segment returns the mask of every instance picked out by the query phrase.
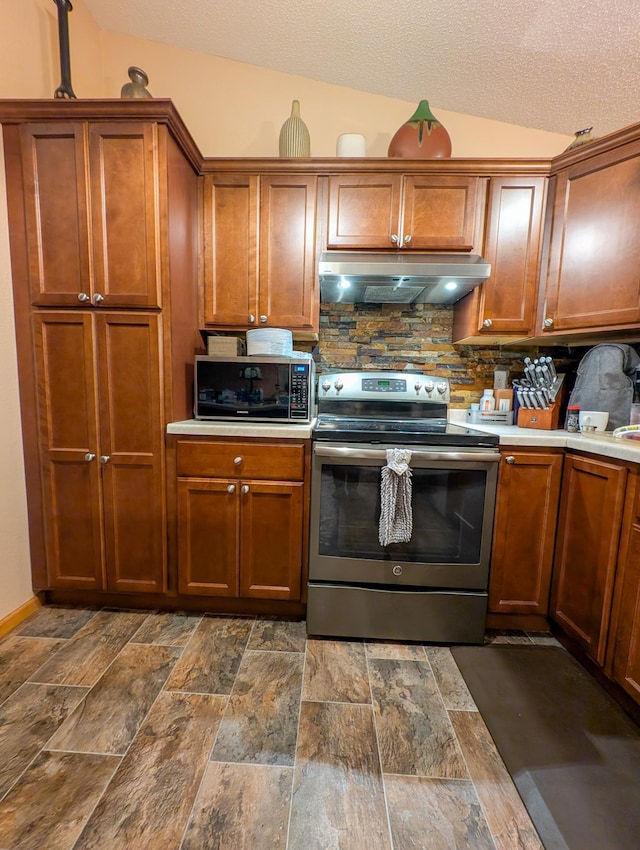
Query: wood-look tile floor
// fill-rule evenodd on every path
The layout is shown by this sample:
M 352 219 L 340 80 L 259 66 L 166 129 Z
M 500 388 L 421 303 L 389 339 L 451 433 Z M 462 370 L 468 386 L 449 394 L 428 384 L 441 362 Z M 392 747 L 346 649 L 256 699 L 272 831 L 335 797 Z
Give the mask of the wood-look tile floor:
M 0 641 L 0 850 L 312 850 L 542 850 L 541 843 L 447 647 L 355 640 L 307 639 L 304 623 L 275 620 L 46 606 Z M 492 635 L 488 640 L 536 642 L 554 639 L 515 633 Z

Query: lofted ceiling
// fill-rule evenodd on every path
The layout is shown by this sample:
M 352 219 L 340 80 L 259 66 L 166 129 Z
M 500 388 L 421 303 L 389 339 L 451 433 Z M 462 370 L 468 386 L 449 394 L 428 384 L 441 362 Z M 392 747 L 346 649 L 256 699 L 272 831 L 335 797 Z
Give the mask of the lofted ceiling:
M 412 102 L 427 98 L 434 107 L 567 135 L 591 125 L 598 136 L 640 120 L 640 26 L 638 22 L 638 0 L 352 0 L 130 0 L 84 0 L 100 28 L 350 88 Z

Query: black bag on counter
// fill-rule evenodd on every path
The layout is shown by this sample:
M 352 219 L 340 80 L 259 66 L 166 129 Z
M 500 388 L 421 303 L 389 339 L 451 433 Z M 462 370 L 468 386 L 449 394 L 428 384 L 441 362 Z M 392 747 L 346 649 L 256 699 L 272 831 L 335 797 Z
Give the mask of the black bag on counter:
M 588 351 L 579 363 L 575 384 L 569 399 L 570 405 L 579 405 L 582 410 L 609 411 L 608 431 L 629 424 L 631 406 L 634 396 L 634 380 L 640 364 L 640 357 L 633 347 L 627 344 L 605 343 L 596 346 Z

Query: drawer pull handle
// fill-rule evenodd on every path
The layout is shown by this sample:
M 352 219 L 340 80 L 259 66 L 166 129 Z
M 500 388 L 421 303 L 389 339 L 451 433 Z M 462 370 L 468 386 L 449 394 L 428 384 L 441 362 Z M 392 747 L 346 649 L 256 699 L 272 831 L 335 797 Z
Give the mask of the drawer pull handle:
M 507 456 L 505 459 L 506 463 L 510 464 L 514 464 L 516 459 L 515 456 Z
M 243 459 L 241 456 L 238 456 L 234 458 L 234 461 L 233 461 L 236 466 L 240 465 L 242 463 Z

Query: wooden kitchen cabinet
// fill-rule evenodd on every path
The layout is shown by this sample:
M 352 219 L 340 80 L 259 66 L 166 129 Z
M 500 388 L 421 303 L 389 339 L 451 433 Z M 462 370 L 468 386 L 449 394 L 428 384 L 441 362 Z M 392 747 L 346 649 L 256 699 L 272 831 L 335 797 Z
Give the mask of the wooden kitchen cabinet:
M 123 123 L 113 122 L 60 121 L 51 123 L 24 123 L 19 130 L 21 139 L 29 286 L 33 305 L 82 307 L 92 303 L 107 307 L 130 307 L 147 308 L 160 306 L 161 291 L 158 252 L 158 154 L 157 126 L 150 122 Z
M 173 592 L 168 560 L 164 432 L 168 422 L 191 416 L 194 354 L 201 344 L 198 333 L 199 205 L 199 152 L 170 101 L 153 100 L 0 101 L 4 148 L 33 589 L 45 592 L 50 601 L 99 602 L 109 592 L 117 601 Z
M 489 179 L 485 231 L 482 255 L 491 265 L 491 277 L 454 305 L 453 343 L 500 344 L 532 335 L 535 325 L 543 212 L 548 178 L 539 175 L 524 174 L 512 176 L 493 176 Z
M 308 174 L 206 174 L 204 180 L 204 322 L 206 326 L 237 330 L 259 327 L 280 327 L 296 331 L 317 333 L 319 325 L 318 289 L 316 284 L 317 246 L 316 234 L 317 176 Z
M 229 441 L 212 439 L 177 440 L 178 587 L 181 594 L 298 601 L 302 598 L 307 563 L 306 550 L 309 494 L 308 445 L 297 441 Z
M 548 610 L 563 462 L 563 450 L 553 451 L 503 448 L 501 452 L 493 537 L 488 610 L 490 615 L 535 615 L 541 618 L 547 616 Z M 499 621 L 494 618 L 492 626 L 498 626 Z M 539 625 L 545 625 L 541 619 Z
M 560 511 L 552 580 L 551 617 L 597 665 L 604 666 L 622 520 L 628 470 L 626 466 L 590 457 L 569 453 L 565 456 Z
M 159 352 L 160 318 L 156 315 L 77 311 L 38 311 L 33 316 L 42 474 L 44 496 L 45 542 L 51 587 L 163 593 L 165 589 L 166 533 L 165 487 L 163 456 L 164 431 L 160 402 L 161 369 Z
M 476 175 L 428 174 L 405 174 L 380 172 L 329 175 L 328 218 L 326 245 L 327 249 L 390 249 L 469 252 L 478 244 L 479 235 L 481 195 L 484 185 Z
M 640 705 L 640 469 L 635 465 L 629 476 L 626 495 L 626 507 L 622 531 L 609 644 L 609 656 L 607 673 Z
M 637 190 L 640 180 L 640 140 L 622 131 L 594 145 L 559 159 L 553 168 L 557 171 L 551 179 L 545 252 L 547 257 L 544 273 L 544 309 L 540 310 L 538 333 L 550 337 L 564 333 L 604 331 L 637 327 L 640 323 L 640 246 L 637 236 L 640 229 L 640 195 Z

